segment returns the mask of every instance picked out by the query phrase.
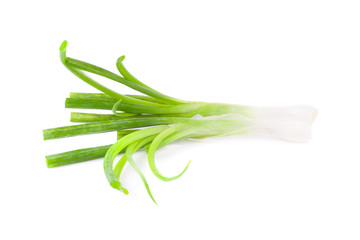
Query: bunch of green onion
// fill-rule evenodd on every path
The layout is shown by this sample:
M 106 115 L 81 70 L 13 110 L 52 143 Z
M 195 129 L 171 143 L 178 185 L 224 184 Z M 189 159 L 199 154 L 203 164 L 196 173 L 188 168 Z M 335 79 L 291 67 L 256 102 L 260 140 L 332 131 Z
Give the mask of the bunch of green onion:
M 147 153 L 149 166 L 155 176 L 164 181 L 170 181 L 178 178 L 187 170 L 190 161 L 181 173 L 175 176 L 167 177 L 160 173 L 155 164 L 154 157 L 156 150 L 178 140 L 183 139 L 230 135 L 256 135 L 279 138 L 290 141 L 303 142 L 310 140 L 311 126 L 317 114 L 316 109 L 310 106 L 300 106 L 265 108 L 240 105 L 187 101 L 171 97 L 161 93 L 145 84 L 130 74 L 123 64 L 124 56 L 120 57 L 116 62 L 116 66 L 121 76 L 97 66 L 75 59 L 66 56 L 67 40 L 60 45 L 60 58 L 65 67 L 77 77 L 100 91 L 102 93 L 71 93 L 65 104 L 65 108 L 92 109 L 99 109 L 112 110 L 110 114 L 79 113 L 75 112 L 71 113 L 71 122 L 76 122 L 81 124 L 43 130 L 44 140 L 116 131 L 118 140 L 112 145 L 108 145 L 82 149 L 46 156 L 46 163 L 49 168 L 96 159 L 104 157 L 104 168 L 107 179 L 112 187 L 128 194 L 128 190 L 123 187 L 119 180 L 121 172 L 128 161 L 141 178 L 151 199 L 156 203 L 145 178 L 131 156 L 140 149 L 145 149 Z M 116 92 L 102 85 L 84 73 L 86 72 L 92 73 L 112 80 L 127 86 L 143 94 L 140 95 L 124 95 Z M 115 164 L 115 157 L 122 152 L 123 154 L 119 161 Z

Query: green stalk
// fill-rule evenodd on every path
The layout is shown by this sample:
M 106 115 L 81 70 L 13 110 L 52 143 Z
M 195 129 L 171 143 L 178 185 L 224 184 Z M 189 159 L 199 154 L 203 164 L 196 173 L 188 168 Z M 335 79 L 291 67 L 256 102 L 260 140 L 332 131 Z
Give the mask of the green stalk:
M 90 99 L 88 98 L 97 99 L 107 99 L 105 100 L 111 99 L 115 101 L 116 103 L 117 99 L 110 96 L 106 94 L 102 93 L 87 93 L 71 92 L 70 94 L 70 98 L 83 98 Z M 138 95 L 126 94 L 125 96 L 131 97 L 137 99 L 149 102 L 164 104 L 160 101 L 159 100 L 149 96 L 142 95 Z
M 130 103 L 122 102 L 121 101 L 117 109 L 118 110 L 119 110 L 130 113 L 143 114 L 143 113 L 148 114 L 170 114 L 187 113 L 195 111 L 197 111 L 206 105 L 207 104 L 201 103 L 190 103 L 186 104 L 170 105 L 164 105 L 156 107 Z
M 158 117 L 171 117 L 184 118 L 188 118 L 191 116 L 188 114 L 173 114 L 153 115 L 142 115 L 138 114 L 122 113 L 118 113 L 117 112 L 118 116 L 113 114 L 98 114 L 90 113 L 72 112 L 71 115 L 70 121 L 73 122 L 82 123 L 97 122 L 113 120 L 131 119 L 138 118 L 145 118 L 143 119 Z
M 115 101 L 112 99 L 106 99 L 88 98 L 90 99 L 82 98 L 66 98 L 65 104 L 65 108 L 69 108 L 86 109 L 94 109 L 111 110 L 113 106 L 116 102 L 116 99 Z
M 128 113 L 118 113 L 118 115 L 110 114 L 96 114 L 88 113 L 72 112 L 71 114 L 70 121 L 73 122 L 81 123 L 98 122 L 111 120 L 130 119 L 135 118 L 139 118 L 142 116 Z
M 164 102 L 150 96 L 142 95 L 138 95 L 126 94 L 126 96 L 127 96 L 141 100 L 155 103 L 164 104 Z
M 65 105 L 66 108 L 92 109 L 94 109 L 112 110 L 113 106 L 119 101 L 113 98 L 81 98 L 69 97 L 71 98 L 66 98 Z M 170 105 L 164 105 L 159 103 L 151 102 L 147 101 L 148 104 L 134 104 L 134 106 L 138 108 L 151 109 L 158 108 L 163 109 L 161 108 L 165 108 Z M 133 104 L 134 103 L 126 103 L 126 101 L 120 100 L 122 101 L 120 105 L 121 106 L 125 105 L 128 108 L 132 106 L 128 104 Z M 188 104 L 180 104 L 182 105 L 169 106 L 174 107 L 180 106 L 178 108 L 178 109 L 185 105 L 190 105 Z M 144 102 L 147 100 L 137 99 Z M 195 106 L 188 106 L 188 108 L 190 107 L 195 108 Z M 150 104 L 156 104 L 156 106 L 152 105 Z M 145 113 L 147 112 L 142 112 Z
M 196 115 L 196 112 L 195 114 L 191 113 L 177 114 L 169 114 L 155 115 L 157 114 L 151 115 L 145 115 L 126 113 L 117 113 L 117 115 L 111 114 L 100 114 L 90 113 L 72 112 L 71 115 L 70 121 L 73 122 L 82 123 L 97 122 L 113 120 L 130 119 L 139 118 L 143 118 L 148 119 L 146 118 L 163 117 L 170 117 L 185 118 L 189 118 L 194 115 Z
M 106 94 L 102 93 L 92 93 L 74 92 L 70 92 L 70 98 L 83 98 L 90 99 L 88 98 L 95 99 L 104 99 L 108 100 L 111 99 L 115 101 L 117 101 L 117 99 Z
M 100 158 L 103 158 L 108 150 L 112 145 L 105 145 L 103 146 L 93 147 L 89 148 L 85 148 L 71 151 L 55 154 L 49 155 L 45 157 L 47 166 L 48 168 L 52 168 L 82 162 L 92 160 Z
M 118 101 L 111 99 L 86 98 L 66 98 L 65 105 L 66 108 L 91 109 L 112 110 L 116 103 L 118 106 L 116 110 L 124 111 L 128 113 L 145 114 L 173 114 L 195 112 L 199 112 L 203 106 L 207 105 L 203 103 L 180 104 L 178 105 L 164 105 L 152 106 L 140 104 L 127 103 L 122 101 L 118 104 Z
M 151 118 L 141 118 L 114 120 L 99 122 L 82 124 L 69 126 L 47 129 L 43 130 L 43 134 L 44 140 L 54 139 L 68 137 L 98 133 L 102 133 L 127 129 L 145 127 L 150 126 L 171 124 L 177 121 L 181 121 L 181 118 L 156 117 Z

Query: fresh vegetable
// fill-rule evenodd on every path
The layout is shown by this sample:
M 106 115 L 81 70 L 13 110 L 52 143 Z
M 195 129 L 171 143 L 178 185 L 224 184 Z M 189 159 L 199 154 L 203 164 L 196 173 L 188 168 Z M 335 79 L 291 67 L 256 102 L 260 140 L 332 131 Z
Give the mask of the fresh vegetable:
M 122 76 L 88 63 L 67 57 L 66 52 L 67 43 L 65 40 L 60 48 L 60 57 L 62 62 L 69 71 L 90 85 L 101 91 L 103 93 L 71 93 L 65 104 L 66 108 L 94 109 L 111 110 L 113 114 L 101 114 L 72 112 L 70 120 L 81 124 L 43 130 L 45 140 L 82 135 L 116 131 L 118 139 L 115 144 L 77 150 L 46 156 L 47 167 L 55 167 L 104 157 L 104 166 L 105 174 L 111 186 L 127 194 L 128 192 L 122 185 L 119 180 L 122 170 L 128 161 L 141 178 L 151 199 L 155 202 L 145 178 L 132 158 L 132 154 L 140 149 L 147 150 L 149 166 L 156 177 L 164 181 L 175 180 L 185 172 L 190 162 L 186 166 L 178 175 L 171 177 L 166 177 L 157 169 L 154 158 L 156 150 L 174 141 L 190 138 L 203 138 L 207 137 L 239 134 L 244 135 L 259 135 L 279 138 L 290 141 L 301 142 L 309 140 L 311 131 L 311 125 L 317 114 L 316 109 L 310 106 L 299 106 L 267 108 L 228 104 L 193 101 L 187 101 L 171 97 L 157 91 L 142 82 L 129 73 L 123 64 L 124 55 L 117 60 L 116 66 Z M 85 72 L 89 72 L 123 84 L 145 95 L 128 95 L 118 93 L 102 85 L 88 76 Z M 123 156 L 114 166 L 116 155 L 124 152 Z

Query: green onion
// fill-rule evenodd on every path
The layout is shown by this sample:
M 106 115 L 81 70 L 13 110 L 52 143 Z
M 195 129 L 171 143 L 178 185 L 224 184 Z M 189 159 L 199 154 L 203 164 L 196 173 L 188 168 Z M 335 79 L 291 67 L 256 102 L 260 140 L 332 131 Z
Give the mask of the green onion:
M 202 138 L 229 135 L 254 135 L 272 137 L 297 142 L 309 141 L 311 131 L 311 126 L 317 114 L 316 109 L 310 106 L 297 106 L 269 108 L 240 105 L 181 100 L 161 93 L 142 82 L 130 73 L 125 67 L 123 63 L 125 56 L 118 58 L 116 66 L 121 76 L 102 68 L 86 62 L 66 57 L 67 40 L 60 47 L 60 58 L 65 67 L 77 77 L 103 93 L 70 93 L 70 97 L 65 100 L 65 108 L 112 110 L 112 114 L 84 113 L 72 112 L 70 121 L 82 124 L 68 126 L 43 130 L 44 140 L 82 135 L 116 131 L 118 140 L 112 145 L 108 145 L 82 149 L 46 156 L 47 167 L 55 167 L 99 158 L 104 156 L 104 171 L 110 186 L 128 194 L 128 190 L 124 188 L 119 179 L 123 169 L 128 162 L 140 177 L 151 199 L 156 203 L 145 177 L 136 164 L 132 157 L 135 152 L 143 148 L 147 151 L 149 166 L 154 175 L 164 181 L 172 181 L 183 175 L 189 166 L 190 160 L 179 174 L 171 177 L 163 175 L 156 166 L 155 159 L 155 153 L 158 149 L 178 140 L 190 138 Z M 130 95 L 118 93 L 104 86 L 88 76 L 86 72 L 104 77 L 127 86 L 145 95 Z M 125 153 L 115 165 L 115 158 L 119 153 Z

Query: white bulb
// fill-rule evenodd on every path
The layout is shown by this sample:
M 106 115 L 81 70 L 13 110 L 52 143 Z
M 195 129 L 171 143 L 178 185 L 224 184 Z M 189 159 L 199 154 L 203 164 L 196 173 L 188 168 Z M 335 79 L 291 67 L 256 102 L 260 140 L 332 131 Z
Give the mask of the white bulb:
M 306 142 L 310 140 L 311 136 L 311 131 L 312 121 L 307 120 L 301 121 L 287 121 L 265 120 L 260 120 L 254 119 L 252 122 L 252 129 L 251 133 L 254 135 L 264 136 L 269 137 L 278 138 L 289 141 L 296 142 Z
M 311 106 L 303 105 L 298 105 L 300 106 L 278 107 L 255 107 L 251 108 L 251 112 L 252 112 L 251 118 L 257 119 L 285 121 L 314 121 L 317 115 L 317 109 Z

